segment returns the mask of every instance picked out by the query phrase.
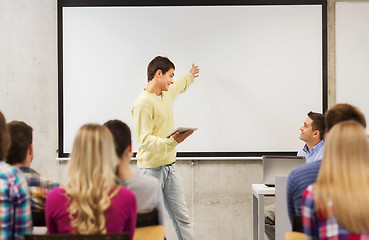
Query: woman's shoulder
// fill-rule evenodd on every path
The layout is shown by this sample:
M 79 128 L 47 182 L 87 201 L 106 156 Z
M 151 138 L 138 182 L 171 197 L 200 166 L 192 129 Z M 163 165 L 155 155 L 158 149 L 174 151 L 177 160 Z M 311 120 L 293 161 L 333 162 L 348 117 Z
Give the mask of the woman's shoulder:
M 65 195 L 66 197 L 66 192 L 64 188 L 60 187 L 55 187 L 57 188 L 53 188 L 48 194 L 47 198 L 59 198 L 63 197 L 61 198 L 66 198 Z

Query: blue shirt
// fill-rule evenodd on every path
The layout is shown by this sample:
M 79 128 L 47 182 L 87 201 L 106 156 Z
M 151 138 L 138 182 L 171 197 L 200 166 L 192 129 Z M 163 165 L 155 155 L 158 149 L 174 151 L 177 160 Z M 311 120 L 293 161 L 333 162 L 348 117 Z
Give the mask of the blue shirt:
M 306 163 L 309 163 L 320 160 L 323 158 L 323 154 L 324 142 L 322 139 L 319 143 L 312 148 L 311 148 L 309 153 L 308 148 L 306 144 L 304 146 L 298 153 L 297 156 L 304 156 L 306 159 Z
M 319 171 L 321 163 L 321 159 L 313 162 L 302 165 L 292 170 L 288 177 L 287 188 L 287 202 L 288 212 L 291 224 L 293 223 L 293 216 L 301 216 L 302 195 L 305 189 L 316 181 Z

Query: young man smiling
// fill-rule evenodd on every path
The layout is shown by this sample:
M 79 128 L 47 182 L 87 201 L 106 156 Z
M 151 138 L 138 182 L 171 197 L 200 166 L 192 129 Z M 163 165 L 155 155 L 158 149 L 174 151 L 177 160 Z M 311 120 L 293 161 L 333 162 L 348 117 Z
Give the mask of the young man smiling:
M 183 188 L 178 174 L 175 169 L 176 153 L 176 146 L 193 133 L 193 131 L 188 131 L 179 135 L 179 131 L 169 137 L 165 137 L 174 129 L 174 124 L 172 108 L 172 104 L 177 95 L 184 92 L 194 80 L 198 76 L 199 70 L 198 66 L 192 65 L 190 72 L 175 81 L 173 80 L 175 67 L 173 63 L 167 58 L 158 56 L 149 63 L 147 70 L 148 82 L 146 88 L 140 93 L 133 106 L 131 111 L 134 121 L 135 132 L 139 147 L 137 154 L 138 174 L 152 176 L 158 179 L 162 189 L 165 206 L 173 224 L 179 239 L 193 239 L 190 226 L 190 221 L 187 207 L 185 201 Z
M 310 111 L 307 115 L 309 116 L 304 122 L 303 126 L 300 127 L 300 139 L 305 142 L 304 146 L 299 152 L 298 150 L 297 156 L 304 156 L 306 159 L 306 163 L 318 161 L 322 159 L 324 143 L 323 139 L 325 132 L 324 114 L 317 113 Z M 265 208 L 265 232 L 269 240 L 275 240 L 275 204 L 271 204 Z
M 299 138 L 306 143 L 302 149 L 298 152 L 297 156 L 305 156 L 306 160 L 306 164 L 314 161 L 321 160 L 323 155 L 323 149 L 324 143 L 323 139 L 325 132 L 324 115 L 319 113 L 311 112 L 307 113 L 308 117 L 305 121 L 304 124 L 300 129 L 301 133 Z

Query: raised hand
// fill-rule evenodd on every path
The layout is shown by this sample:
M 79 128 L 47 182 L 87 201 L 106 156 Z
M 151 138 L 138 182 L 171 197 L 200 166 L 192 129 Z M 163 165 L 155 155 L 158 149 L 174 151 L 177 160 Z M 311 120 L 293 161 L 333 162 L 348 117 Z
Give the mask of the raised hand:
M 190 73 L 195 77 L 193 78 L 197 78 L 199 75 L 199 67 L 194 65 L 195 64 L 192 64 L 192 69 L 191 67 Z

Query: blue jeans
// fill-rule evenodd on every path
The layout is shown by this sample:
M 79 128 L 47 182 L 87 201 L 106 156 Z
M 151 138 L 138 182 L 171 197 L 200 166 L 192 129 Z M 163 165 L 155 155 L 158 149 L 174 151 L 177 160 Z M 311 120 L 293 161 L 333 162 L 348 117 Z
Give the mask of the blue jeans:
M 191 231 L 190 221 L 189 217 L 188 210 L 185 200 L 184 193 L 184 189 L 182 185 L 181 181 L 176 170 L 175 162 L 171 165 L 160 166 L 156 168 L 148 169 L 142 168 L 138 168 L 138 174 L 152 176 L 158 179 L 162 189 L 163 193 L 164 203 L 169 216 L 174 226 L 177 235 L 179 240 L 192 240 L 193 238 Z

